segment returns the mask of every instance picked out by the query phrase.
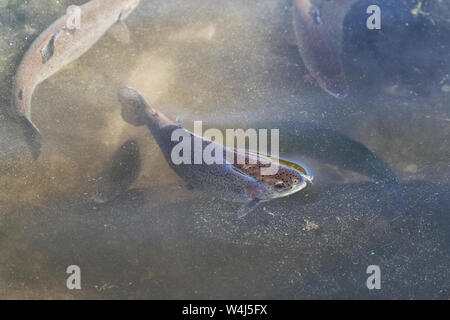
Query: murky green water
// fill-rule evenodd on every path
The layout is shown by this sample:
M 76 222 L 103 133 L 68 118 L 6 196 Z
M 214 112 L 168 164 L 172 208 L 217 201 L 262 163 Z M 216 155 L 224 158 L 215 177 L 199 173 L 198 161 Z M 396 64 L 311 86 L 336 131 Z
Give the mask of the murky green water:
M 40 85 L 33 96 L 33 118 L 43 133 L 43 148 L 39 160 L 32 161 L 18 125 L 7 115 L 14 72 L 28 46 L 44 29 L 64 13 L 67 7 L 84 1 L 0 1 L 0 298 L 230 298 L 306 299 L 311 298 L 449 298 L 450 112 L 449 4 L 442 1 L 425 1 L 424 8 L 430 15 L 411 16 L 416 1 L 358 1 L 346 16 L 342 57 L 351 94 L 344 100 L 332 98 L 311 82 L 296 47 L 291 44 L 290 1 L 214 1 L 143 1 L 126 22 L 131 32 L 131 43 L 120 43 L 107 34 L 83 56 Z M 191 190 L 170 170 L 152 137 L 142 128 L 132 127 L 122 120 L 116 89 L 123 84 L 138 88 L 153 106 L 190 129 L 194 120 L 203 120 L 206 128 L 279 128 L 281 156 L 305 164 L 315 177 L 314 186 L 291 196 L 266 203 L 244 219 L 236 219 L 237 205 L 216 199 L 195 190 Z M 129 138 L 139 142 L 143 170 L 133 187 L 114 201 L 97 206 L 88 199 L 93 186 L 117 148 Z M 375 2 L 383 8 L 381 32 L 367 31 L 365 8 Z M 75 264 L 82 269 L 82 290 L 69 291 L 66 287 L 66 267 Z M 382 271 L 382 290 L 367 290 L 366 267 L 378 264 Z M 399 207 L 406 215 L 391 223 L 390 216 Z

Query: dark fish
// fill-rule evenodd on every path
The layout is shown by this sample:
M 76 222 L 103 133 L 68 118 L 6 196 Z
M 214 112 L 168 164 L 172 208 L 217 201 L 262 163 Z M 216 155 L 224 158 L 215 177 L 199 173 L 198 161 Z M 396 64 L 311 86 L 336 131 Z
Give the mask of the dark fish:
M 136 141 L 132 140 L 128 140 L 118 149 L 103 172 L 101 176 L 95 185 L 92 195 L 93 200 L 98 203 L 104 203 L 112 200 L 127 190 L 135 181 L 140 173 L 141 163 L 139 147 Z

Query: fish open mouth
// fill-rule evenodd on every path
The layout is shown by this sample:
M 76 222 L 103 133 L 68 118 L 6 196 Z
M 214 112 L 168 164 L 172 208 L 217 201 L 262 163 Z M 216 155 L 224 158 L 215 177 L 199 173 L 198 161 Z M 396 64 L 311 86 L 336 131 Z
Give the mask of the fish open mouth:
M 310 175 L 303 175 L 302 173 L 302 177 L 306 183 L 314 184 L 313 183 L 314 177 Z

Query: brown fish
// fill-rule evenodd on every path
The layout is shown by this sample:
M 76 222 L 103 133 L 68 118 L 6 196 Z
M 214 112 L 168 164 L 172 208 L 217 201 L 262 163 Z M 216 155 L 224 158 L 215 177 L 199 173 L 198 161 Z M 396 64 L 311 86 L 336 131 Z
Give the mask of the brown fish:
M 351 6 L 358 0 L 293 0 L 293 25 L 296 38 L 296 42 L 305 65 L 311 75 L 317 82 L 321 88 L 331 95 L 338 98 L 343 98 L 347 96 L 348 92 L 348 86 L 346 82 L 341 59 L 342 36 L 344 19 Z
M 32 122 L 31 109 L 32 96 L 37 85 L 56 73 L 65 66 L 80 57 L 100 39 L 115 23 L 123 21 L 137 6 L 141 0 L 92 0 L 80 7 L 80 23 L 79 28 L 69 28 L 67 24 L 72 17 L 71 13 L 66 14 L 51 25 L 34 41 L 26 53 L 16 73 L 12 102 L 13 108 L 23 128 L 27 142 L 35 160 L 39 156 L 41 144 L 41 137 L 38 127 Z

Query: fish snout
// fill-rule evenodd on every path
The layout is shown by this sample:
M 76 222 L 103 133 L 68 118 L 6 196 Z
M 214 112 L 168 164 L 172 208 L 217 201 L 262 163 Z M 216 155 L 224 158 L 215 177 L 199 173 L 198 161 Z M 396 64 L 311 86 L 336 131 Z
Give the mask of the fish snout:
M 145 120 L 147 115 L 145 114 L 146 108 L 146 104 L 142 97 L 137 90 L 130 87 L 123 86 L 119 88 L 118 94 L 118 98 L 122 106 L 121 114 L 123 119 L 127 122 L 135 126 L 142 126 L 146 124 Z

